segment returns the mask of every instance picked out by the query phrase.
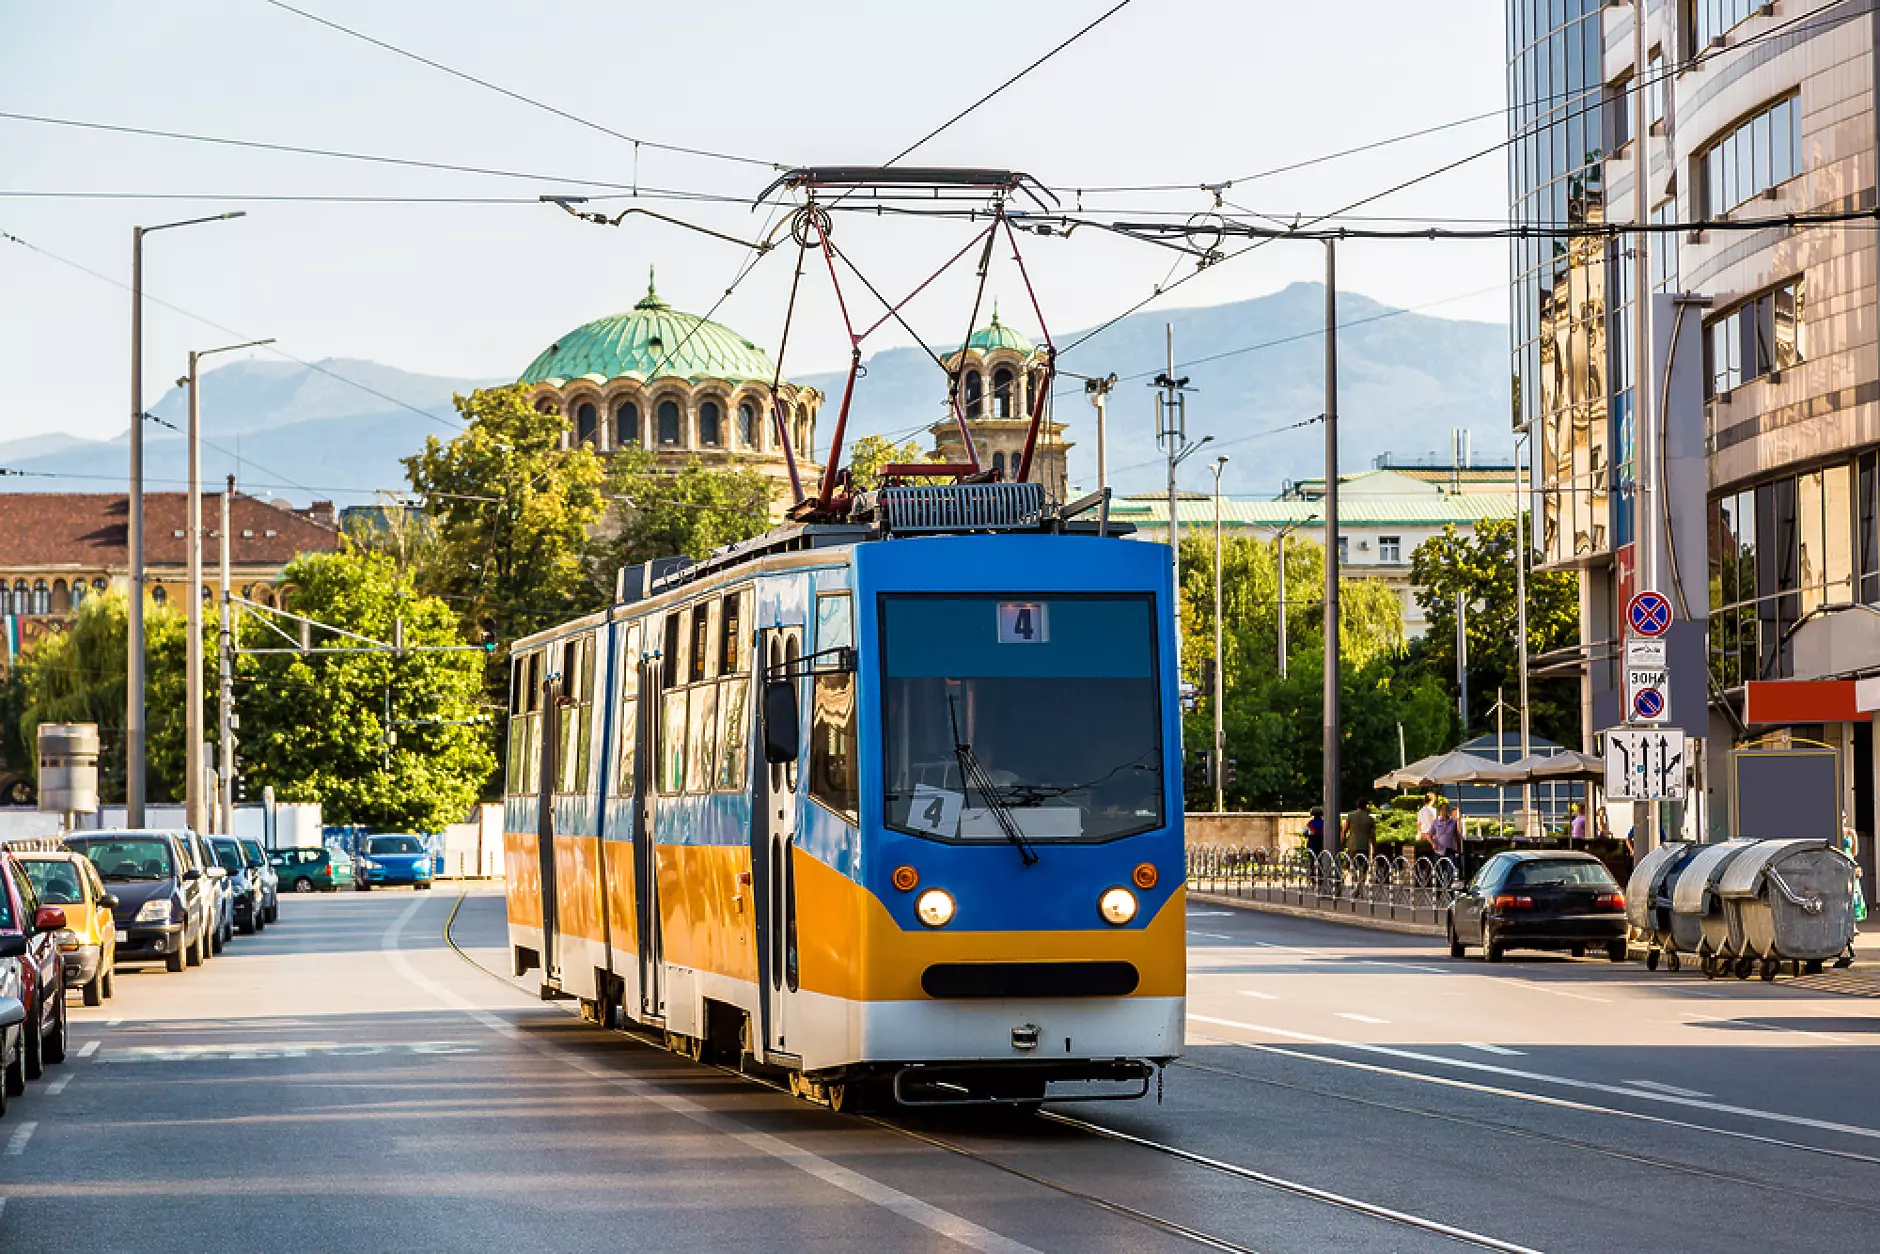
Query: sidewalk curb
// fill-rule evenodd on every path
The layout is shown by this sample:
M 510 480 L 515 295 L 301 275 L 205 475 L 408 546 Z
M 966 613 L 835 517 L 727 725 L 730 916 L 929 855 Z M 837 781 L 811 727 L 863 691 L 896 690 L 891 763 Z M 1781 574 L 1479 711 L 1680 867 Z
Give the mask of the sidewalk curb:
M 1440 925 L 1374 918 L 1199 892 L 1190 890 L 1187 895 L 1189 901 L 1279 915 L 1371 930 L 1441 939 L 1446 937 L 1446 929 Z

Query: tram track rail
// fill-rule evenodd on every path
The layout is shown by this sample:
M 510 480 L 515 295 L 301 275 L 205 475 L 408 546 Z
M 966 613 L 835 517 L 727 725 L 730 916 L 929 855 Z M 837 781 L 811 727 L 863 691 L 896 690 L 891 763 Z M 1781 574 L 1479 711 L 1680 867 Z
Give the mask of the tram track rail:
M 1138 1148 L 1288 1195 L 1394 1226 L 1407 1228 L 1471 1247 L 1509 1254 L 1543 1254 L 1537 1249 L 1292 1180 L 1050 1110 L 1040 1110 L 1036 1118 L 1091 1137 Z M 1115 1199 L 1037 1173 L 941 1135 L 900 1124 L 877 1115 L 857 1113 L 847 1117 L 880 1130 L 962 1158 L 1201 1247 L 1236 1254 L 1266 1254 L 1258 1248 L 1193 1227 Z M 460 959 L 514 991 L 516 984 L 482 964 L 458 945 L 452 929 L 467 893 L 459 895 L 443 925 L 443 940 Z M 784 1083 L 724 1064 L 706 1062 L 700 1066 L 798 1100 Z M 662 1053 L 669 1053 L 663 1040 L 622 1026 L 609 1033 Z
M 1280 1080 L 1182 1059 L 1174 1066 L 1334 1101 L 1418 1117 L 1541 1142 L 1689 1176 L 1879 1214 L 1880 1206 L 1844 1196 L 1805 1189 L 1745 1174 L 1722 1171 L 1672 1159 L 1601 1145 L 1593 1142 L 1492 1120 L 1437 1111 Z M 1880 1166 L 1880 1159 L 1838 1151 L 1835 1153 L 1865 1164 Z M 1777 1142 L 1777 1146 L 1786 1148 L 1791 1143 Z

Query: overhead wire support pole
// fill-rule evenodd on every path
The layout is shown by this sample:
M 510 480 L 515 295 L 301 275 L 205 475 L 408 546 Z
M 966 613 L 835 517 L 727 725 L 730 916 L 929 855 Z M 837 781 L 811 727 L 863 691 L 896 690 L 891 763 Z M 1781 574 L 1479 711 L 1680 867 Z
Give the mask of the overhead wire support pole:
M 1340 810 L 1341 724 L 1340 688 L 1339 512 L 1338 493 L 1339 486 L 1336 264 L 1336 240 L 1325 240 L 1325 553 L 1324 630 L 1322 843 L 1324 852 L 1334 851 Z

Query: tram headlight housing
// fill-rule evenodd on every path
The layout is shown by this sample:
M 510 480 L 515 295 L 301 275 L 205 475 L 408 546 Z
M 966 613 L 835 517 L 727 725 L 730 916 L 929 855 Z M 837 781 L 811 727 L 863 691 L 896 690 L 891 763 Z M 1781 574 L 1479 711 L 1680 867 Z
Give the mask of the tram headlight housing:
M 919 896 L 916 902 L 916 913 L 922 923 L 932 929 L 946 926 L 954 917 L 956 910 L 954 899 L 942 889 L 930 888 Z
M 1099 913 L 1107 923 L 1116 926 L 1124 926 L 1134 920 L 1138 910 L 1137 897 L 1125 887 L 1117 886 L 1108 889 L 1100 896 L 1098 904 Z

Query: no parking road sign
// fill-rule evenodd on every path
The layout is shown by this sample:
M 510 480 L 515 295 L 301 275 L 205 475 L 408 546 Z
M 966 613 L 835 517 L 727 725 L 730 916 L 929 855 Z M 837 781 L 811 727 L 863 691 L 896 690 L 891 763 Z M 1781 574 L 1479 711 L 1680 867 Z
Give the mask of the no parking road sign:
M 1633 596 L 1627 606 L 1627 625 L 1632 635 L 1655 639 L 1662 636 L 1670 629 L 1672 614 L 1670 603 L 1664 595 L 1654 590 L 1643 590 Z

